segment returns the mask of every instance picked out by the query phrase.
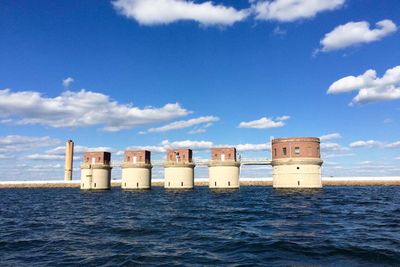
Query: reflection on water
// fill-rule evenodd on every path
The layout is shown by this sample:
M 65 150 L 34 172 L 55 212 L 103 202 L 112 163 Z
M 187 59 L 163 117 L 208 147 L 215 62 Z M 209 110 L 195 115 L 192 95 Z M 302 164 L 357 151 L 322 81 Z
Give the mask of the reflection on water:
M 279 190 L 268 187 L 242 187 L 238 190 L 227 189 L 211 190 L 205 187 L 197 187 L 192 190 L 166 190 L 156 187 L 151 190 L 123 191 L 116 189 L 100 192 L 82 191 L 73 188 L 57 189 L 2 189 L 0 199 L 0 257 L 2 266 L 29 266 L 33 265 L 46 266 L 69 265 L 100 266 L 105 265 L 200 265 L 213 265 L 217 264 L 232 265 L 286 266 L 297 265 L 337 266 L 400 265 L 400 214 L 399 187 L 328 187 L 310 190 Z

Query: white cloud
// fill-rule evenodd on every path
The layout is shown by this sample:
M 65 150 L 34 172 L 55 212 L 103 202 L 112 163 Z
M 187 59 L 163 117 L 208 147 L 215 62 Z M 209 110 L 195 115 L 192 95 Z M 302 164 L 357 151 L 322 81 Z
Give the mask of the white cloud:
M 357 22 L 350 22 L 346 24 L 338 26 L 332 31 L 326 34 L 324 38 L 320 42 L 322 48 L 318 51 L 327 52 L 361 44 L 368 43 L 380 40 L 386 36 L 396 31 L 398 26 L 390 20 L 383 20 L 376 23 L 376 29 L 370 29 L 369 23 L 365 21 Z
M 219 120 L 219 118 L 214 116 L 202 116 L 204 117 L 200 117 L 187 120 L 176 121 L 160 127 L 155 128 L 151 128 L 147 131 L 152 133 L 157 132 L 165 132 L 173 130 L 182 129 L 192 127 L 201 124 L 205 124 L 205 126 L 209 127 L 211 126 L 213 122 L 215 122 Z M 200 129 L 205 130 L 204 128 L 200 128 Z
M 354 91 L 358 91 L 358 94 L 353 99 L 351 104 L 358 103 L 365 103 L 379 101 L 383 101 L 400 99 L 400 65 L 386 71 L 382 78 L 378 78 L 375 70 L 367 70 L 364 74 L 357 76 L 348 76 L 335 81 L 329 88 L 327 92 L 329 94 L 334 94 Z
M 285 123 L 284 121 L 289 119 L 291 117 L 284 115 L 286 116 L 282 116 L 275 118 L 275 122 L 272 118 L 263 117 L 257 120 L 245 122 L 240 122 L 239 126 L 237 127 L 242 128 L 249 128 L 262 129 L 273 128 L 282 127 L 286 124 Z
M 25 157 L 24 158 L 24 159 L 33 160 L 63 160 L 64 158 L 64 156 L 60 155 L 56 155 L 38 154 L 32 154 Z
M 74 148 L 74 154 L 78 154 L 79 155 L 84 153 L 88 151 L 104 151 L 113 152 L 114 150 L 113 148 L 109 147 L 88 147 L 79 145 L 75 145 Z M 46 151 L 46 154 L 51 155 L 65 155 L 65 146 L 59 146 L 52 149 Z
M 385 145 L 385 148 L 391 148 L 389 149 L 396 148 L 400 148 L 400 141 L 395 141 L 397 142 L 390 143 Z
M 121 14 L 128 18 L 136 20 L 139 23 L 143 25 L 154 25 L 167 24 L 183 20 L 190 20 L 195 21 L 203 25 L 218 25 L 227 26 L 243 20 L 249 15 L 249 10 L 236 10 L 235 8 L 222 5 L 216 5 L 209 1 L 201 3 L 195 3 L 194 1 L 178 0 L 117 0 L 112 2 L 115 9 Z
M 15 152 L 28 151 L 37 148 L 55 145 L 60 143 L 61 141 L 57 139 L 51 138 L 47 136 L 41 137 L 36 137 L 16 135 L 10 135 L 6 136 L 0 136 L 0 152 Z
M 341 137 L 340 133 L 333 133 L 329 134 L 323 135 L 319 137 L 321 141 L 326 141 L 336 139 L 340 139 Z
M 78 92 L 67 91 L 56 97 L 52 98 L 43 97 L 39 92 L 28 91 L 14 92 L 8 89 L 0 90 L 0 117 L 12 118 L 15 119 L 17 124 L 40 124 L 58 128 L 63 127 L 80 127 L 102 125 L 104 131 L 113 132 L 153 123 L 157 123 L 167 121 L 177 117 L 184 116 L 191 112 L 181 107 L 178 103 L 172 104 L 167 104 L 161 108 L 149 107 L 142 108 L 135 107 L 130 104 L 120 104 L 104 94 L 82 90 Z
M 74 81 L 75 80 L 71 77 L 69 77 L 65 79 L 62 81 L 63 86 L 66 88 L 68 88 Z
M 382 147 L 382 142 L 374 140 L 370 140 L 364 141 L 365 140 L 360 140 L 358 141 L 352 142 L 349 146 L 352 148 L 367 148 Z
M 264 151 L 268 151 L 272 148 L 271 147 L 270 143 L 264 143 L 260 144 L 239 144 L 235 146 L 237 150 L 237 151 L 242 152 L 249 152 Z
M 184 148 L 189 148 L 195 150 L 205 150 L 210 148 L 213 146 L 213 142 L 209 141 L 195 141 L 187 140 L 170 142 L 169 140 L 163 140 L 161 144 L 166 148 L 173 148 L 177 149 Z
M 253 5 L 253 9 L 256 15 L 256 19 L 263 20 L 275 20 L 284 22 L 288 22 L 306 18 L 310 18 L 315 16 L 316 14 L 324 11 L 328 11 L 336 9 L 342 6 L 345 2 L 345 0 L 278 0 L 268 1 L 262 0 L 264 1 L 258 1 Z

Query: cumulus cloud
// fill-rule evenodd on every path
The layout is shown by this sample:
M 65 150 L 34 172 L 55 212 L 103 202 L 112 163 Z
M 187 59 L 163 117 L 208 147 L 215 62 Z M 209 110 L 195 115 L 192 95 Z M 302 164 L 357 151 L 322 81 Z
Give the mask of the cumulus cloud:
M 390 143 L 385 145 L 385 148 L 390 148 L 390 149 L 394 148 L 392 149 L 396 148 L 400 148 L 400 141 L 395 141 L 397 142 Z
M 236 10 L 235 8 L 222 5 L 216 5 L 209 1 L 201 3 L 197 3 L 193 1 L 181 0 L 116 0 L 112 2 L 115 9 L 121 14 L 128 18 L 136 20 L 139 23 L 143 25 L 156 25 L 173 23 L 177 21 L 188 20 L 195 21 L 203 25 L 218 25 L 227 26 L 243 20 L 249 15 L 249 10 Z
M 211 141 L 205 141 L 203 140 L 199 141 L 193 140 L 189 140 L 175 141 L 163 140 L 159 145 L 153 146 L 131 146 L 126 149 L 137 149 L 142 150 L 142 149 L 151 151 L 154 153 L 165 153 L 169 149 L 181 149 L 188 148 L 194 150 L 201 151 L 208 150 L 213 147 L 236 147 L 237 151 L 242 152 L 249 152 L 266 151 L 270 150 L 270 143 L 252 144 L 239 144 L 235 145 L 227 144 L 216 145 Z
M 326 34 L 320 42 L 322 48 L 318 51 L 327 52 L 335 50 L 343 49 L 347 47 L 368 43 L 380 40 L 386 36 L 398 30 L 396 24 L 391 21 L 386 19 L 376 23 L 376 28 L 371 30 L 369 23 L 365 21 L 357 22 L 350 22 L 346 24 L 338 26 L 332 31 Z
M 24 158 L 24 159 L 33 160 L 63 160 L 64 158 L 64 156 L 60 155 L 53 155 L 43 154 L 39 154 L 35 153 L 37 154 L 32 154 L 25 157 Z
M 104 151 L 113 152 L 114 150 L 113 148 L 109 147 L 90 147 L 78 145 L 75 145 L 74 148 L 74 154 L 76 154 L 80 155 L 88 151 Z M 65 146 L 59 146 L 52 149 L 46 151 L 46 154 L 49 155 L 65 155 Z
M 28 151 L 33 149 L 55 145 L 60 143 L 61 141 L 57 139 L 51 138 L 47 136 L 41 137 L 24 136 L 18 135 L 9 135 L 5 136 L 0 136 L 0 152 L 5 153 L 19 152 L 24 151 Z
M 29 91 L 13 92 L 9 89 L 0 90 L 0 117 L 8 119 L 13 119 L 16 124 L 40 124 L 58 128 L 65 127 L 81 127 L 102 125 L 104 131 L 113 132 L 145 125 L 152 123 L 157 123 L 166 121 L 189 114 L 189 111 L 181 107 L 178 103 L 172 104 L 171 103 L 159 108 L 153 107 L 138 108 L 128 104 L 119 104 L 117 101 L 111 100 L 109 96 L 99 93 L 83 90 L 77 92 L 67 91 L 56 97 L 52 98 L 44 97 L 38 92 Z
M 239 126 L 237 127 L 242 128 L 251 128 L 260 129 L 275 128 L 282 127 L 286 125 L 284 121 L 289 119 L 291 117 L 284 115 L 286 116 L 281 116 L 274 119 L 272 118 L 263 117 L 257 120 L 245 122 L 240 122 Z
M 65 79 L 62 81 L 63 86 L 66 88 L 68 88 L 74 81 L 75 80 L 71 77 L 69 77 Z
M 182 129 L 191 127 L 202 124 L 207 127 L 211 126 L 213 122 L 215 122 L 219 120 L 219 118 L 214 116 L 202 116 L 204 117 L 200 117 L 187 120 L 176 121 L 160 127 L 155 128 L 151 128 L 147 131 L 152 133 L 159 132 L 165 132 L 173 130 Z M 202 128 L 200 128 L 204 130 L 206 129 Z
M 341 137 L 340 133 L 333 133 L 329 134 L 323 135 L 319 137 L 321 141 L 326 141 L 336 139 L 340 139 Z
M 271 146 L 270 143 L 263 143 L 259 144 L 239 144 L 235 146 L 238 152 L 250 152 L 265 151 L 269 151 L 271 150 Z
M 363 141 L 365 140 L 360 140 L 358 141 L 352 142 L 349 146 L 352 148 L 368 148 L 381 147 L 383 146 L 382 142 L 380 142 L 375 140 L 371 140 Z
M 263 20 L 275 20 L 283 22 L 289 22 L 301 19 L 309 18 L 313 17 L 317 14 L 324 11 L 328 11 L 336 9 L 342 6 L 345 2 L 345 0 L 278 0 L 268 1 L 264 0 L 255 2 L 252 7 L 256 15 L 256 19 Z
M 340 79 L 331 84 L 327 92 L 329 94 L 335 94 L 354 91 L 358 91 L 358 93 L 352 100 L 351 104 L 393 100 L 400 99 L 400 65 L 386 71 L 382 78 L 378 78 L 375 70 L 367 70 L 365 73 L 358 76 L 348 76 Z

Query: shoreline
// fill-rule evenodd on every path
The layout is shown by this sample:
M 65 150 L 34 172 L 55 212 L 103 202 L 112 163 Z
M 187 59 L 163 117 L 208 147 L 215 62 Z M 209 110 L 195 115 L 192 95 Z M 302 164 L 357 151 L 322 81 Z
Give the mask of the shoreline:
M 322 182 L 323 186 L 400 186 L 400 177 L 394 177 L 323 177 Z M 58 180 L 56 181 L 0 181 L 0 189 L 11 188 L 80 188 L 80 180 L 75 180 L 68 182 Z M 240 178 L 240 186 L 272 186 L 272 178 Z M 195 186 L 208 186 L 208 179 L 201 178 L 199 179 L 195 179 Z M 161 179 L 155 179 L 151 182 L 153 187 L 163 187 L 165 182 Z M 112 180 L 111 185 L 113 187 L 121 187 L 121 180 Z

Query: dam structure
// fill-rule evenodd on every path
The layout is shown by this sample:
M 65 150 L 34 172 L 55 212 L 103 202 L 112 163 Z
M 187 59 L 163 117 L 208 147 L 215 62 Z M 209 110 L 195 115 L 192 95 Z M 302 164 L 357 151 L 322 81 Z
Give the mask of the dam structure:
M 213 189 L 222 188 L 236 188 L 236 189 L 240 187 L 239 177 L 240 173 L 240 163 L 237 159 L 236 148 L 232 147 L 227 147 L 223 148 L 211 148 L 211 159 L 208 164 L 209 172 L 209 188 L 215 188 Z
M 152 168 L 151 161 L 151 155 L 150 151 L 144 150 L 127 150 L 124 154 L 124 160 L 121 165 L 122 172 L 121 187 L 123 189 L 131 190 L 142 189 L 151 189 L 151 172 Z
M 168 189 L 193 189 L 194 185 L 194 169 L 195 165 L 192 158 L 192 154 L 193 154 L 191 149 L 181 149 L 175 150 L 171 149 L 167 151 L 166 160 L 163 165 L 164 165 L 164 187 Z
M 322 162 L 320 154 L 320 139 L 313 137 L 292 137 L 288 138 L 283 138 L 273 139 L 271 148 L 272 160 L 273 188 L 322 188 L 321 171 Z
M 80 167 L 81 167 L 81 181 L 80 188 L 84 190 L 106 190 L 111 188 L 111 170 L 112 168 L 110 163 L 111 161 L 111 153 L 102 151 L 100 152 L 88 152 L 84 153 L 83 162 Z
M 65 159 L 64 180 L 65 181 L 72 181 L 73 165 L 74 144 L 74 143 L 71 139 L 66 142 Z

